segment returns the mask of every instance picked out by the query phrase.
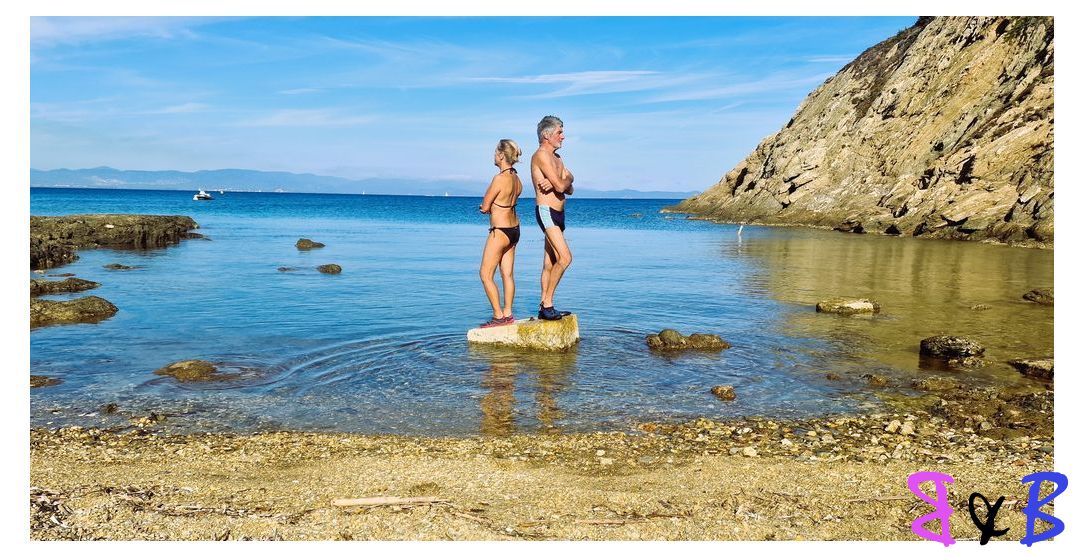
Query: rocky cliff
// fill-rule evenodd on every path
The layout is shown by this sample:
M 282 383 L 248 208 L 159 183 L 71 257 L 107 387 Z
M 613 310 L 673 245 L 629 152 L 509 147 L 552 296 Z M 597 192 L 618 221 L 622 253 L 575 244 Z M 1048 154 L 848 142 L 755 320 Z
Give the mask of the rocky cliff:
M 1054 23 L 1051 17 L 924 17 L 895 36 L 872 47 L 807 96 L 784 127 L 761 142 L 753 152 L 706 192 L 688 199 L 672 209 L 719 221 L 831 227 L 838 230 L 1054 246 L 1053 134 L 1054 130 Z

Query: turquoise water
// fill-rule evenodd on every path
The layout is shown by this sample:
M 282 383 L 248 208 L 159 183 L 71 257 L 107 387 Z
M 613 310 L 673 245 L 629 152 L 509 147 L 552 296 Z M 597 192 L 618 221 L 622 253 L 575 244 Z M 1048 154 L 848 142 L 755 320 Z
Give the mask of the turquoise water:
M 1019 384 L 1023 381 L 1003 360 L 1051 354 L 1054 309 L 1021 301 L 1023 291 L 1053 285 L 1053 252 L 966 243 L 863 236 L 808 230 L 718 225 L 658 212 L 677 200 L 570 199 L 567 236 L 575 259 L 555 297 L 557 307 L 579 314 L 582 340 L 574 353 L 560 355 L 468 348 L 465 331 L 488 319 L 490 311 L 476 273 L 488 226 L 475 198 L 227 193 L 210 202 L 192 202 L 192 192 L 31 188 L 31 214 L 124 213 L 191 215 L 209 238 L 151 251 L 82 250 L 78 261 L 48 273 L 70 273 L 103 284 L 91 292 L 118 305 L 117 315 L 100 323 L 35 328 L 30 335 L 31 373 L 62 378 L 61 385 L 31 390 L 31 425 L 125 425 L 130 416 L 165 414 L 164 428 L 179 431 L 326 430 L 429 435 L 623 429 L 641 421 L 750 415 L 803 416 L 876 408 L 878 400 L 858 377 L 865 372 L 887 375 L 897 391 L 907 393 L 910 378 L 942 372 L 920 368 L 916 351 L 920 338 L 941 332 L 973 336 L 987 344 L 990 366 L 962 377 L 968 381 Z M 530 317 L 537 308 L 543 239 L 524 199 L 520 205 L 523 233 L 518 247 L 516 316 Z M 720 334 L 734 346 L 719 354 L 656 355 L 646 350 L 644 335 L 666 328 Z M 184 358 L 210 360 L 241 375 L 236 381 L 182 385 L 152 370 Z M 813 313 L 817 299 L 838 295 L 871 296 L 887 309 L 875 319 L 850 319 Z M 717 384 L 733 384 L 740 397 L 732 403 L 717 401 L 708 390 Z M 328 247 L 303 253 L 293 246 L 300 236 L 323 242 Z M 314 269 L 325 262 L 342 265 L 342 275 L 322 275 Z M 141 267 L 124 273 L 102 268 L 110 262 Z M 828 370 L 844 375 L 844 381 L 825 380 Z M 109 402 L 120 409 L 109 415 L 99 409 Z M 992 307 L 984 312 L 968 309 L 979 302 Z

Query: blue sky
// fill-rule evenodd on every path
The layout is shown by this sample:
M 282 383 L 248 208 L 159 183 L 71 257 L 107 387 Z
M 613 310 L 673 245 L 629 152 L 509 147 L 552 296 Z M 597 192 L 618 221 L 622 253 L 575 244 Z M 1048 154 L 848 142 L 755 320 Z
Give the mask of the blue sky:
M 527 155 L 536 147 L 535 124 L 546 113 L 563 118 L 568 136 L 562 153 L 582 188 L 699 191 L 711 186 L 767 136 L 783 126 L 806 95 L 862 51 L 915 22 L 911 17 L 659 17 L 287 18 L 31 18 L 31 167 L 41 169 L 110 166 L 123 169 L 188 170 L 235 168 L 308 172 L 353 178 L 382 177 L 487 181 L 492 174 L 492 146 L 506 136 L 519 142 Z

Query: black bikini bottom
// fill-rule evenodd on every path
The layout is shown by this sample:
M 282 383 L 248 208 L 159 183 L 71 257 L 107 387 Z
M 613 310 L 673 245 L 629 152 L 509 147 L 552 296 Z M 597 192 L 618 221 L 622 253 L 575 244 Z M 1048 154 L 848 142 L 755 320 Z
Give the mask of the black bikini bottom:
M 489 229 L 491 233 L 495 230 L 499 230 L 505 234 L 508 238 L 510 242 L 510 245 L 517 245 L 520 235 L 520 226 L 518 225 L 514 227 L 492 227 Z

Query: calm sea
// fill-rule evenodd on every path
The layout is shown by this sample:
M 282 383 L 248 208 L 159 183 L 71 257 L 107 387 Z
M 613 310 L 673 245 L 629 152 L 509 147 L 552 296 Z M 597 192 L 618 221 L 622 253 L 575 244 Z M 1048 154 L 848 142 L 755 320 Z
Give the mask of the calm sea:
M 940 333 L 968 336 L 987 346 L 987 367 L 953 376 L 977 384 L 1029 386 L 1005 361 L 1053 354 L 1054 309 L 1022 301 L 1024 291 L 1053 285 L 1053 252 L 972 243 L 869 236 L 799 229 L 719 225 L 658 212 L 678 200 L 571 199 L 567 207 L 567 237 L 575 258 L 558 291 L 556 306 L 579 315 L 582 340 L 575 352 L 555 355 L 467 347 L 465 331 L 489 318 L 490 310 L 477 276 L 488 224 L 475 198 L 250 193 L 226 192 L 210 202 L 193 202 L 193 192 L 31 188 L 31 214 L 133 213 L 189 215 L 209 238 L 151 251 L 82 250 L 75 263 L 53 270 L 102 283 L 93 293 L 115 303 L 120 312 L 101 323 L 43 327 L 30 332 L 31 373 L 62 378 L 63 384 L 30 391 L 32 426 L 117 426 L 151 411 L 167 417 L 161 426 L 174 431 L 256 431 L 277 429 L 435 435 L 504 434 L 514 432 L 626 429 L 642 421 L 751 415 L 793 417 L 877 409 L 882 391 L 866 387 L 861 375 L 874 372 L 890 379 L 889 393 L 912 395 L 911 378 L 954 373 L 923 368 L 917 353 L 920 338 Z M 533 201 L 520 202 L 523 231 L 516 262 L 516 316 L 529 317 L 537 310 L 543 239 L 531 212 Z M 666 328 L 723 335 L 734 347 L 719 354 L 658 355 L 647 351 L 644 335 Z M 240 376 L 229 382 L 184 385 L 151 372 L 185 358 L 210 360 Z M 814 303 L 830 296 L 868 296 L 882 303 L 883 314 L 863 320 L 815 313 Z M 719 402 L 708 390 L 721 383 L 735 386 L 738 400 Z M 325 243 L 325 248 L 301 253 L 293 245 L 301 236 Z M 325 262 L 342 265 L 342 275 L 322 275 L 314 269 Z M 111 262 L 140 267 L 123 273 L 102 268 Z M 109 402 L 118 405 L 114 414 L 100 409 Z M 841 381 L 826 380 L 828 371 L 844 376 Z

